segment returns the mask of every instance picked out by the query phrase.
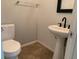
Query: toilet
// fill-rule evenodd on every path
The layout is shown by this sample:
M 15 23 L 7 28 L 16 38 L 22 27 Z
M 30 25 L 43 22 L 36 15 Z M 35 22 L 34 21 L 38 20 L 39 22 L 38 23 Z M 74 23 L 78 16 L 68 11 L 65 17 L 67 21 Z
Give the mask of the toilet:
M 1 34 L 3 47 L 4 57 L 6 59 L 18 59 L 18 55 L 20 54 L 21 50 L 21 45 L 18 41 L 14 40 L 15 36 L 15 25 L 13 24 L 4 24 L 6 25 L 1 25 Z

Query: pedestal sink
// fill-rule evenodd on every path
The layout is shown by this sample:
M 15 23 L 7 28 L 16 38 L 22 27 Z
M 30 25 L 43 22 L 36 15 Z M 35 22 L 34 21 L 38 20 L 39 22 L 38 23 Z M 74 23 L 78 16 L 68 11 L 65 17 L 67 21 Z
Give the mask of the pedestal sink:
M 57 39 L 56 46 L 54 53 L 53 59 L 64 59 L 64 49 L 65 51 L 64 47 L 65 39 L 66 38 L 68 37 L 69 29 L 57 26 L 58 25 L 51 25 L 49 26 L 48 27 L 49 31 L 53 34 L 54 34 Z

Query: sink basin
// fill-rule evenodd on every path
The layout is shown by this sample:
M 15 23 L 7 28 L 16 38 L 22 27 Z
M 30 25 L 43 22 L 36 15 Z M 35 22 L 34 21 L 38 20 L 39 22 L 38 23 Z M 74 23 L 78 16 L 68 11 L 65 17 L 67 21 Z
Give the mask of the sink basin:
M 65 41 L 66 39 L 64 38 L 67 38 L 69 33 L 69 29 L 57 26 L 58 25 L 52 25 L 48 26 L 49 31 L 53 34 L 54 34 L 57 40 L 56 43 L 55 51 L 54 52 L 53 59 L 64 59 L 64 53 L 65 55 L 64 51 L 65 51 L 64 47 Z
M 58 25 L 52 25 L 48 26 L 48 29 L 56 36 L 61 38 L 65 38 L 68 37 L 69 29 L 57 26 Z

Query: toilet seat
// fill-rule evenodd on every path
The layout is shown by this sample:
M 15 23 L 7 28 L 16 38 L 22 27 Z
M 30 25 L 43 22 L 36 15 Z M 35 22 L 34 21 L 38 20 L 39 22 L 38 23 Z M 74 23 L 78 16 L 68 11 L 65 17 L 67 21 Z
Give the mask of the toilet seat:
M 15 56 L 19 54 L 21 50 L 21 46 L 20 43 L 12 39 L 4 41 L 3 42 L 3 50 L 5 54 L 5 55 L 10 56 Z

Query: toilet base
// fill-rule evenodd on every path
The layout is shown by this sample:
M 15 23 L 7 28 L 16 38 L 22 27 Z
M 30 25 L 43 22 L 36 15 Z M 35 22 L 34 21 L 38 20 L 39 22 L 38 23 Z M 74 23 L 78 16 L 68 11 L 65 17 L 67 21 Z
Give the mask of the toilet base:
M 18 59 L 18 56 L 14 56 L 12 57 L 5 57 L 5 59 Z

